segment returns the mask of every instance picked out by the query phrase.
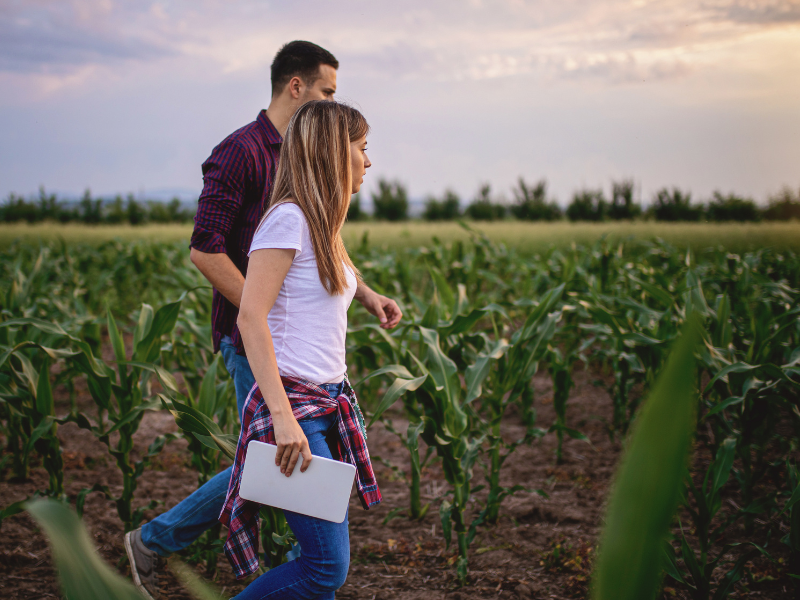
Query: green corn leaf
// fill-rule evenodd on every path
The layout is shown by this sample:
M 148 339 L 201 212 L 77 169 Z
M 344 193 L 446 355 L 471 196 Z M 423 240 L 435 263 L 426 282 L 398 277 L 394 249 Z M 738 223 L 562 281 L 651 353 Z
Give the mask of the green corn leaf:
M 439 270 L 433 267 L 429 267 L 429 272 L 434 282 L 442 301 L 453 314 L 455 316 L 456 299 L 451 288 Z
M 481 395 L 482 391 L 482 385 L 491 370 L 492 365 L 512 346 L 506 340 L 499 340 L 484 354 L 479 355 L 475 362 L 466 369 L 465 378 L 467 389 L 465 401 L 468 404 Z
M 110 307 L 107 310 L 107 327 L 110 341 L 117 361 L 118 361 L 119 379 L 120 386 L 124 388 L 128 386 L 127 369 L 122 363 L 127 360 L 122 336 L 121 336 L 115 320 L 111 312 Z
M 149 362 L 153 362 L 158 355 L 160 338 L 164 335 L 170 333 L 174 328 L 178 318 L 180 311 L 181 304 L 186 295 L 185 291 L 178 300 L 164 305 L 160 307 L 151 320 L 151 325 L 147 328 L 147 332 L 138 343 L 134 344 L 134 359 L 138 361 Z
M 467 315 L 456 315 L 451 324 L 441 330 L 441 334 L 445 336 L 461 334 L 471 330 L 478 321 L 486 315 L 486 311 L 483 309 L 475 309 Z
M 618 472 L 609 503 L 594 575 L 593 596 L 595 600 L 651 600 L 659 588 L 663 563 L 663 545 L 680 497 L 687 456 L 694 424 L 694 407 L 696 399 L 694 353 L 701 340 L 701 325 L 697 314 L 691 314 L 647 400 L 641 408 Z
M 197 404 L 198 410 L 207 416 L 213 417 L 216 406 L 216 385 L 217 371 L 219 359 L 219 354 L 211 363 L 202 380 L 198 397 Z
M 434 328 L 438 326 L 439 316 L 439 297 L 438 293 L 435 289 L 430 303 L 424 313 L 421 323 L 422 326 L 428 328 Z
M 525 322 L 519 331 L 518 336 L 520 340 L 526 340 L 533 336 L 541 321 L 551 310 L 561 298 L 566 284 L 562 284 L 550 290 L 542 296 L 539 303 L 528 315 Z
M 667 291 L 653 284 L 641 280 L 631 275 L 628 275 L 629 279 L 640 286 L 644 291 L 665 306 L 668 307 L 672 306 L 674 300 L 672 295 Z
M 134 330 L 133 342 L 134 353 L 139 344 L 147 335 L 151 327 L 154 313 L 151 305 L 143 303 L 140 312 L 137 324 Z
M 224 596 L 217 589 L 199 577 L 191 568 L 181 561 L 171 557 L 169 564 L 171 572 L 175 574 L 176 577 L 184 588 L 189 591 L 192 597 L 198 600 L 220 600 Z
M 404 365 L 396 364 L 392 364 L 373 371 L 367 375 L 352 387 L 357 387 L 366 381 L 374 377 L 386 374 L 390 374 L 405 379 L 413 379 L 414 377 Z
M 744 401 L 744 397 L 740 396 L 733 396 L 717 404 L 704 415 L 703 420 L 705 420 L 712 416 L 729 408 L 740 404 Z
M 64 594 L 68 600 L 143 600 L 143 596 L 132 585 L 104 563 L 95 550 L 88 534 L 76 514 L 60 502 L 42 499 L 27 504 L 27 510 L 42 528 L 48 537 Z
M 45 416 L 32 431 L 23 451 L 23 455 L 27 455 L 33 449 L 35 442 L 51 431 L 55 420 L 55 416 Z
M 733 436 L 725 439 L 719 448 L 714 462 L 712 474 L 712 494 L 716 495 L 719 490 L 723 487 L 728 480 L 735 456 L 736 444 L 737 440 Z
M 439 335 L 437 331 L 423 327 L 419 327 L 420 332 L 428 348 L 427 361 L 429 371 L 433 380 L 438 388 L 443 389 L 450 402 L 457 406 L 458 400 L 459 389 L 457 377 L 457 367 L 453 361 L 443 353 L 439 344 Z
M 149 371 L 156 375 L 164 389 L 176 395 L 181 394 L 175 377 L 168 371 L 159 365 L 142 362 L 130 361 L 122 364 L 129 365 Z
M 219 434 L 205 435 L 194 432 L 191 434 L 204 445 L 213 450 L 221 450 L 230 460 L 235 460 L 236 449 L 238 442 L 238 436 L 233 434 Z
M 416 391 L 425 381 L 429 376 L 423 375 L 413 379 L 397 378 L 384 395 L 370 420 L 368 427 L 371 427 L 373 423 L 407 391 Z
M 11 319 L 1 322 L 0 323 L 0 327 L 12 327 L 26 325 L 31 325 L 43 332 L 48 333 L 53 335 L 69 337 L 73 339 L 58 323 L 52 323 L 36 318 L 29 317 L 27 318 L 21 318 Z
M 469 305 L 469 300 L 467 296 L 466 290 L 466 286 L 462 283 L 457 283 L 457 298 L 454 313 L 456 315 L 462 314 L 465 310 L 466 311 Z
M 443 536 L 448 550 L 452 539 L 452 523 L 451 519 L 452 511 L 452 504 L 446 500 L 441 503 L 439 510 L 439 514 L 443 532 Z
M 38 377 L 36 399 L 36 409 L 38 414 L 44 416 L 55 414 L 54 400 L 50 380 L 50 358 L 46 357 L 41 366 Z
M 738 362 L 726 366 L 716 373 L 708 383 L 704 389 L 703 394 L 708 393 L 711 389 L 716 381 L 725 377 L 730 373 L 739 373 L 748 372 L 756 369 L 761 365 L 750 365 L 744 362 Z

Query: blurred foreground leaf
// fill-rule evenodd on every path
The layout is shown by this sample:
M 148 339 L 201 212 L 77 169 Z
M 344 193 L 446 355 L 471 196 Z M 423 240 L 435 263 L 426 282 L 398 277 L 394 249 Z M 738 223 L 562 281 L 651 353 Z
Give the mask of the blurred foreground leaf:
M 638 418 L 616 477 L 603 530 L 593 584 L 593 599 L 598 600 L 651 600 L 656 593 L 661 582 L 663 544 L 680 498 L 688 453 L 695 420 L 696 391 L 695 363 L 694 352 L 700 341 L 701 323 L 696 314 L 691 314 Z
M 47 498 L 28 503 L 27 510 L 44 530 L 49 539 L 57 571 L 66 600 L 143 600 L 144 596 L 139 593 L 132 584 L 109 567 L 96 552 L 87 532 L 77 515 L 62 503 Z M 222 596 L 199 577 L 187 566 L 179 561 L 171 560 L 170 567 L 185 588 L 198 600 L 219 600 Z
M 140 600 L 144 598 L 133 585 L 111 569 L 98 555 L 85 529 L 76 514 L 62 503 L 52 500 L 43 499 L 31 502 L 26 509 L 44 530 L 49 540 L 56 567 L 59 573 L 62 589 L 67 600 Z

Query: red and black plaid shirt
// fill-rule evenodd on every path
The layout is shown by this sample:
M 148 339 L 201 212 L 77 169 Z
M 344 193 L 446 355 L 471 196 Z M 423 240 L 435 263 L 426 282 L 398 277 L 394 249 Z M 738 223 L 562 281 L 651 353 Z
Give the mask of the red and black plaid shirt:
M 242 425 L 227 495 L 219 520 L 229 528 L 227 540 L 224 549 L 238 579 L 256 571 L 258 567 L 259 528 L 258 521 L 259 504 L 240 498 L 239 493 L 247 447 L 251 440 L 275 444 L 274 431 L 271 416 L 258 385 L 254 384 L 247 399 L 242 420 Z M 345 383 L 340 396 L 332 399 L 325 390 L 314 383 L 300 378 L 290 377 L 281 377 L 295 419 L 315 418 L 336 412 L 339 437 L 336 441 L 334 458 L 356 466 L 356 486 L 363 508 L 367 510 L 380 502 L 382 498 L 371 463 L 365 437 L 366 432 L 359 423 L 360 411 L 355 393 L 345 375 Z
M 282 138 L 266 115 L 266 111 L 262 110 L 255 121 L 234 132 L 219 144 L 203 164 L 204 187 L 199 199 L 194 229 L 189 246 L 205 253 L 226 253 L 242 274 L 247 274 L 248 252 L 256 229 L 271 191 L 277 166 Z M 239 310 L 214 288 L 212 307 L 212 329 L 214 352 L 218 351 L 221 337 L 230 336 L 239 353 L 245 353 L 236 322 Z

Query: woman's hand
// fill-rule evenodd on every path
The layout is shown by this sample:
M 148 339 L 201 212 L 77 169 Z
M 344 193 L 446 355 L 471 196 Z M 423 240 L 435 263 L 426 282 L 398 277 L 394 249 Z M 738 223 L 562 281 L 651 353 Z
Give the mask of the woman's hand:
M 358 286 L 356 291 L 355 298 L 358 301 L 365 307 L 368 312 L 377 317 L 380 321 L 382 328 L 387 329 L 394 328 L 400 321 L 402 317 L 402 313 L 399 307 L 395 301 L 372 290 L 362 282 Z
M 277 450 L 275 460 L 275 465 L 280 467 L 280 472 L 290 477 L 301 455 L 304 458 L 299 472 L 305 472 L 313 459 L 307 439 L 301 427 L 295 417 L 290 413 L 285 417 L 273 417 L 273 426 Z

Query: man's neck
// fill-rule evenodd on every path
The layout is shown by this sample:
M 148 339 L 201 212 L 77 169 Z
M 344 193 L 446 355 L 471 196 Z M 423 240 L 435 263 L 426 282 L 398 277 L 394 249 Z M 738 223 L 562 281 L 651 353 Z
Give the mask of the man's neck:
M 293 103 L 286 102 L 283 97 L 273 98 L 266 110 L 266 115 L 270 121 L 283 138 L 284 137 L 290 120 L 297 108 Z

